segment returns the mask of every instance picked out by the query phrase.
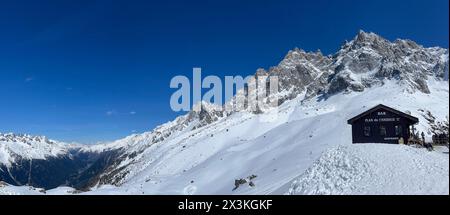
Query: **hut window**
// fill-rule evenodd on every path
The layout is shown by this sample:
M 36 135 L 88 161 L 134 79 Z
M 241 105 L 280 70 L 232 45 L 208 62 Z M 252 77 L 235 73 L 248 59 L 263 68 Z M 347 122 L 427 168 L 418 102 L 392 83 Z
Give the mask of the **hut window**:
M 386 136 L 386 127 L 384 126 L 380 126 L 380 136 Z
M 402 126 L 398 125 L 396 125 L 395 128 L 395 135 L 397 136 L 401 136 L 402 134 Z
M 365 126 L 364 129 L 364 136 L 369 137 L 370 135 L 370 127 L 369 126 Z

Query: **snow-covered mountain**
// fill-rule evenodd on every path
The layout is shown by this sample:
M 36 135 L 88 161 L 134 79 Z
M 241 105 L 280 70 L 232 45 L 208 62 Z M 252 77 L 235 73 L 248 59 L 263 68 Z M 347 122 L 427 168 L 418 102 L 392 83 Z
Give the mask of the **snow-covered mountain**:
M 50 189 L 65 185 L 74 187 L 78 189 L 85 189 L 91 185 L 91 179 L 108 167 L 118 151 L 112 148 L 107 148 L 101 151 L 94 147 L 73 144 L 69 144 L 47 139 L 46 137 L 7 133 L 8 134 L 0 134 L 0 181 L 19 186 L 25 185 L 34 186 L 41 188 Z
M 102 159 L 96 157 L 90 166 L 97 166 L 96 171 L 89 175 L 87 186 L 92 189 L 91 193 L 173 194 L 279 194 L 288 192 L 294 179 L 298 177 L 314 163 L 324 151 L 333 146 L 351 144 L 351 128 L 345 123 L 348 119 L 380 103 L 387 105 L 402 111 L 407 111 L 420 119 L 419 130 L 427 133 L 430 127 L 426 119 L 430 114 L 437 120 L 444 120 L 448 113 L 449 92 L 448 83 L 449 58 L 447 49 L 435 47 L 426 48 L 408 40 L 398 40 L 391 42 L 375 34 L 360 31 L 353 40 L 346 42 L 337 53 L 331 56 L 325 56 L 319 52 L 308 52 L 298 49 L 291 50 L 278 65 L 267 70 L 258 68 L 256 75 L 278 76 L 280 82 L 278 95 L 280 103 L 280 107 L 257 113 L 246 111 L 223 111 L 213 105 L 203 102 L 199 104 L 201 108 L 192 111 L 146 133 L 133 135 L 111 143 L 79 148 L 78 152 L 89 152 L 107 156 Z M 235 186 L 235 182 L 247 181 L 242 186 Z
M 42 136 L 20 135 L 10 133 L 4 134 L 0 133 L 0 163 L 9 166 L 13 163 L 19 158 L 32 159 L 45 159 L 51 157 L 57 157 L 63 155 L 67 153 L 68 148 L 65 144 L 52 140 L 46 139 L 48 138 Z
M 373 33 L 368 33 L 360 31 L 354 39 L 345 43 L 334 56 L 324 56 L 319 52 L 308 52 L 298 49 L 291 50 L 278 66 L 269 69 L 268 74 L 280 77 L 282 90 L 292 90 L 291 98 L 295 97 L 300 93 L 306 91 L 307 97 L 322 95 L 329 96 L 338 93 L 352 91 L 360 92 L 373 86 L 379 86 L 390 80 L 395 80 L 399 85 L 403 85 L 405 90 L 412 92 L 419 91 L 425 93 L 430 93 L 426 82 L 430 77 L 448 81 L 448 50 L 436 47 L 430 48 L 425 48 L 412 41 L 397 39 L 393 43 Z

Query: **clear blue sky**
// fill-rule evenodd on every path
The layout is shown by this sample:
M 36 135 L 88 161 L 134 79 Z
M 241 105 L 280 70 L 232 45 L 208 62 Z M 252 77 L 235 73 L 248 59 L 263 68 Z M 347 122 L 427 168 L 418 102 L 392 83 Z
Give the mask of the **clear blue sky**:
M 193 67 L 202 67 L 204 75 L 250 75 L 259 67 L 269 67 L 277 64 L 290 49 L 297 47 L 310 51 L 320 49 L 327 54 L 334 53 L 346 39 L 351 40 L 360 29 L 377 33 L 391 40 L 398 38 L 409 38 L 425 46 L 439 46 L 448 48 L 449 32 L 449 0 L 399 1 L 385 0 L 369 1 L 351 0 L 327 1 L 323 0 L 299 1 L 176 1 L 120 1 L 70 0 L 12 1 L 0 0 L 0 132 L 10 132 L 46 135 L 54 139 L 87 143 L 120 138 L 135 132 L 147 131 L 181 114 L 172 112 L 169 105 L 170 95 L 176 90 L 168 88 L 172 76 L 183 74 L 191 76 Z

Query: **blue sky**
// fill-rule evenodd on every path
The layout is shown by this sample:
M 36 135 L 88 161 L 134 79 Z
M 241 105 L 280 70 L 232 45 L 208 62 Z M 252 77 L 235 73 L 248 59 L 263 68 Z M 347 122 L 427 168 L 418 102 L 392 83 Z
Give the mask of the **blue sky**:
M 202 67 L 204 75 L 250 75 L 259 67 L 267 68 L 277 64 L 290 49 L 297 47 L 310 51 L 320 50 L 326 54 L 333 54 L 345 40 L 351 40 L 360 29 L 377 33 L 388 39 L 405 38 L 411 39 L 425 46 L 439 46 L 448 48 L 449 28 L 449 0 L 403 1 L 380 0 L 374 1 L 347 0 L 333 1 L 318 0 L 310 1 L 159 1 L 114 1 L 78 0 L 6 1 L 0 0 L 0 132 L 30 133 L 48 136 L 53 139 L 91 143 L 117 139 L 133 133 L 151 130 L 157 125 L 169 121 L 181 113 L 172 112 L 169 105 L 170 95 L 176 90 L 168 88 L 171 78 L 177 75 L 191 76 L 193 67 Z

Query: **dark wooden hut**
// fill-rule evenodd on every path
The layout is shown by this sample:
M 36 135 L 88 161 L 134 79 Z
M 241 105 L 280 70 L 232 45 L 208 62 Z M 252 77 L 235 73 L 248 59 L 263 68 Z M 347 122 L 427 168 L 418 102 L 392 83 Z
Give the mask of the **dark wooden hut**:
M 414 131 L 414 125 L 419 122 L 418 118 L 394 109 L 384 105 L 380 104 L 348 120 L 348 124 L 352 125 L 352 139 L 353 143 L 387 143 L 392 144 L 407 143 Z

